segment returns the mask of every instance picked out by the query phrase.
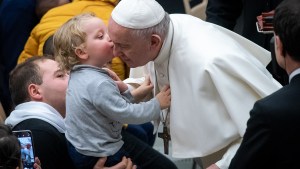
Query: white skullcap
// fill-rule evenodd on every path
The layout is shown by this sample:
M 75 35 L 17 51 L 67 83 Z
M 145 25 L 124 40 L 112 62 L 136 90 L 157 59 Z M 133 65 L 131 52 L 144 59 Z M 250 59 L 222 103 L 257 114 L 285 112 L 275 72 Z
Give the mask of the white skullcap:
M 112 12 L 111 16 L 116 23 L 122 26 L 127 28 L 138 29 L 142 29 L 151 27 L 161 22 L 165 15 L 165 12 L 161 5 L 154 0 L 121 0 Z

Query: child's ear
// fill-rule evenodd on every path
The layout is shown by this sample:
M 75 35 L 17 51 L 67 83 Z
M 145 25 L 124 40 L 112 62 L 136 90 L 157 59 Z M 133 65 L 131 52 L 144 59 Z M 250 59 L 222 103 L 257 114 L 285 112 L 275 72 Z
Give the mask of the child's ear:
M 79 47 L 75 49 L 75 53 L 79 58 L 84 60 L 88 58 L 88 55 L 85 49 L 81 46 L 82 47 Z

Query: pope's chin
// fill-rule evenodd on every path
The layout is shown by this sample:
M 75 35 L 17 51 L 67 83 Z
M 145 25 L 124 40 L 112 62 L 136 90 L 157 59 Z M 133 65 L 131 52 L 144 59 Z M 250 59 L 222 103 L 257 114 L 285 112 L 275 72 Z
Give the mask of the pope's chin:
M 119 57 L 122 61 L 126 63 L 126 65 L 130 67 L 131 68 L 138 67 L 133 65 L 135 64 L 128 58 L 123 56 L 119 56 Z
M 125 65 L 129 66 L 131 68 L 136 68 L 137 67 L 144 66 L 144 64 L 140 64 L 135 62 L 131 62 L 133 61 L 128 59 L 126 60 L 121 59 L 127 64 Z
M 122 59 L 126 64 L 128 66 L 131 68 L 139 67 L 137 66 L 139 65 L 135 65 L 131 60 L 126 60 Z

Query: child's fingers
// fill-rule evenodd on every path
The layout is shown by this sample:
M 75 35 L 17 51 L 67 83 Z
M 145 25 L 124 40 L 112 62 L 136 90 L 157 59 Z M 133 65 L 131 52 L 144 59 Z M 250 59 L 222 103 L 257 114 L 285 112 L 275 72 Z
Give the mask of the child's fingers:
M 169 85 L 165 85 L 162 90 L 162 92 L 170 92 L 170 86 Z

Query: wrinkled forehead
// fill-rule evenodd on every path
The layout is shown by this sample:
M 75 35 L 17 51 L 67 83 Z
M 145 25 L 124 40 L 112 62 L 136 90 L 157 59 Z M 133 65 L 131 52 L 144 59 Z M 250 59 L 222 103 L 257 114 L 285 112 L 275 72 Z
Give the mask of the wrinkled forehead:
M 108 33 L 110 37 L 113 42 L 124 43 L 128 43 L 132 41 L 133 39 L 132 32 L 133 30 L 129 28 L 126 28 L 120 25 L 119 25 L 111 18 L 108 25 Z

